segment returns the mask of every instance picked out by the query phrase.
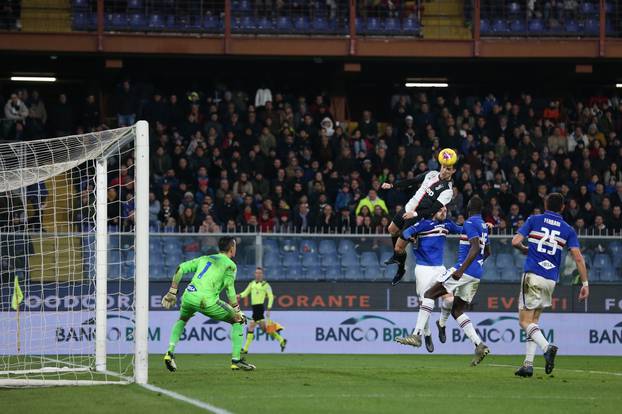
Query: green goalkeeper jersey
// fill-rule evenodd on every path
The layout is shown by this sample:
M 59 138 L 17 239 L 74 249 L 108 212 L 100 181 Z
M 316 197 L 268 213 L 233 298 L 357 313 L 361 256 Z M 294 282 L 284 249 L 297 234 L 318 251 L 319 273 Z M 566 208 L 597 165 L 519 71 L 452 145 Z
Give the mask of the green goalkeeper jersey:
M 214 255 L 206 256 L 202 256 L 180 264 L 175 275 L 174 279 L 178 284 L 183 274 L 194 272 L 194 275 L 184 294 L 198 295 L 205 301 L 205 305 L 209 306 L 217 302 L 221 291 L 225 288 L 228 299 L 232 303 L 236 303 L 236 294 L 234 285 L 237 268 L 236 264 L 225 254 L 220 253 Z

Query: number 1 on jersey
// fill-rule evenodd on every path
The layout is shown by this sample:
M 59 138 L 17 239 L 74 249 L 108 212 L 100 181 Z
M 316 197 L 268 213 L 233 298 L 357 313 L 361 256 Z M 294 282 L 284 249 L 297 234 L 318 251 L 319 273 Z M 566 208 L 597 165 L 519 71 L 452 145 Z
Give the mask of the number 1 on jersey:
M 211 262 L 207 262 L 207 263 L 201 272 L 197 277 L 197 279 L 201 279 L 207 271 L 211 265 L 213 263 Z

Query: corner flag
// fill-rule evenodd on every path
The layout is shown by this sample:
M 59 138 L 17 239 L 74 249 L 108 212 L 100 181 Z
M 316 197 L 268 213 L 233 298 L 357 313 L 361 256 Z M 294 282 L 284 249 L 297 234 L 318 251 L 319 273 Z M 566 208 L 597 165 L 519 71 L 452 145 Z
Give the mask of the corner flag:
M 13 292 L 11 306 L 13 310 L 18 310 L 19 306 L 23 300 L 24 296 L 22 291 L 19 285 L 19 283 L 17 275 L 16 274 L 14 281 L 14 290 Z

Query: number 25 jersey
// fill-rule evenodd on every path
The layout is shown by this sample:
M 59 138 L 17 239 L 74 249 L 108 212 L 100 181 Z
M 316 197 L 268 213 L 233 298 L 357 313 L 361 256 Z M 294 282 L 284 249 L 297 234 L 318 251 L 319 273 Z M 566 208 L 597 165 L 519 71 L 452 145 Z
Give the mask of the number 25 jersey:
M 524 271 L 534 273 L 547 279 L 558 281 L 561 262 L 561 253 L 564 248 L 579 248 L 579 243 L 575 230 L 563 220 L 562 216 L 553 212 L 547 210 L 544 214 L 534 215 L 530 216 L 518 231 L 523 237 L 527 238 L 528 242 L 528 251 L 527 258 L 524 265 Z

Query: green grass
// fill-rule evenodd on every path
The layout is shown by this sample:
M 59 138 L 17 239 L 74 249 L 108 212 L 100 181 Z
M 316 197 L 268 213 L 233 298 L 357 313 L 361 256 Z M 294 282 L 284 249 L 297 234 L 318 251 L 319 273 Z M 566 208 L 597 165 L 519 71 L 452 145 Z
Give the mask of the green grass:
M 150 357 L 150 383 L 236 413 L 386 413 L 390 412 L 409 413 L 491 413 L 500 414 L 534 412 L 561 413 L 620 413 L 622 408 L 622 357 L 558 357 L 554 375 L 548 376 L 538 368 L 533 379 L 514 378 L 514 366 L 522 361 L 522 357 L 490 356 L 477 368 L 468 367 L 470 356 L 414 355 L 285 355 L 252 355 L 247 359 L 259 367 L 256 372 L 233 372 L 229 370 L 227 355 L 178 355 L 177 360 L 179 370 L 175 373 L 166 372 L 160 356 Z M 135 385 L 64 388 L 0 390 L 0 407 L 10 407 L 9 413 L 150 413 L 185 413 L 204 412 L 192 406 L 152 392 Z M 535 364 L 542 366 L 542 358 L 538 357 Z

